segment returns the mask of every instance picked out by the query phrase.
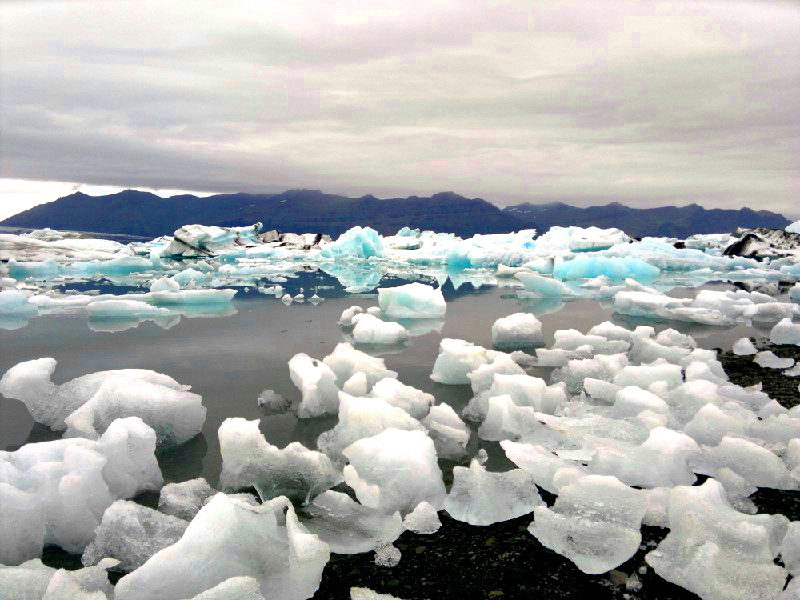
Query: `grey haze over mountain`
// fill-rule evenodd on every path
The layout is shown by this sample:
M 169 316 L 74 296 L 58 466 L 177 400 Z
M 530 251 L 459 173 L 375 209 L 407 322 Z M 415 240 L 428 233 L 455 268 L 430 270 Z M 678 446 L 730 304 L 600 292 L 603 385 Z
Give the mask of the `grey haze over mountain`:
M 698 203 L 708 207 L 766 209 L 795 214 L 800 181 L 800 6 L 789 2 L 632 2 L 607 0 L 596 2 L 324 2 L 82 1 L 65 2 L 3 2 L 0 7 L 0 175 L 4 178 L 215 192 L 272 192 L 301 187 L 321 188 L 338 194 L 394 196 L 429 195 L 445 188 L 505 205 L 527 201 L 601 205 L 615 200 L 636 207 Z

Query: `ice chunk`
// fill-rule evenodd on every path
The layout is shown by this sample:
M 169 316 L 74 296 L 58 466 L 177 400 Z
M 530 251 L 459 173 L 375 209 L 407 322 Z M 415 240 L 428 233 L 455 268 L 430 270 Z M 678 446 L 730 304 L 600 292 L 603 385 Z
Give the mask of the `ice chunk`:
M 439 383 L 455 385 L 471 383 L 467 374 L 484 364 L 491 362 L 486 349 L 458 339 L 445 338 L 440 341 L 439 353 L 433 367 L 431 379 Z
M 174 516 L 187 521 L 191 521 L 207 500 L 217 493 L 204 478 L 198 478 L 182 482 L 168 484 L 161 488 L 158 506 L 158 510 L 165 514 Z
M 405 431 L 391 428 L 372 437 L 360 440 L 345 449 L 344 454 L 351 463 L 344 468 L 345 482 L 354 489 L 360 502 L 366 506 L 386 512 L 400 511 L 406 513 L 411 511 L 422 501 L 427 501 L 436 509 L 442 508 L 445 496 L 445 489 L 433 442 L 425 433 L 418 431 Z
M 555 384 L 548 387 L 543 379 L 525 374 L 514 374 L 496 373 L 490 388 L 474 397 L 464 411 L 465 418 L 479 422 L 484 420 L 488 411 L 489 398 L 498 396 L 509 395 L 517 406 L 533 407 L 537 412 L 552 414 L 562 405 L 566 402 L 566 393 L 563 384 Z
M 796 577 L 800 574 L 800 522 L 794 521 L 789 524 L 785 537 L 782 541 L 780 550 L 781 558 L 789 573 Z
M 400 550 L 391 544 L 387 544 L 375 550 L 374 562 L 377 566 L 386 567 L 393 567 L 400 563 L 401 555 Z
M 17 566 L 6 566 L 0 563 L 0 600 L 41 600 L 51 580 L 56 573 L 56 569 L 44 565 L 40 559 L 36 558 L 23 563 Z
M 350 600 L 402 600 L 389 594 L 381 594 L 373 591 L 367 588 L 357 587 L 350 587 Z
M 758 353 L 755 347 L 750 339 L 745 337 L 738 340 L 733 344 L 733 353 L 736 355 L 752 355 Z
M 772 352 L 773 351 L 760 351 L 755 355 L 754 362 L 760 366 L 765 368 L 784 369 L 790 368 L 795 364 L 795 360 L 792 358 L 783 358 L 779 357 Z
M 355 315 L 352 319 L 352 322 L 355 326 L 353 330 L 353 337 L 355 342 L 359 344 L 396 344 L 408 339 L 408 333 L 406 329 L 398 323 L 384 321 L 367 313 Z
M 368 390 L 380 380 L 387 377 L 396 378 L 397 372 L 386 369 L 384 360 L 354 349 L 352 345 L 347 343 L 339 343 L 331 354 L 325 357 L 322 362 L 334 372 L 337 384 L 342 385 L 357 372 L 362 372 L 366 375 L 368 382 Z
M 280 394 L 271 389 L 266 389 L 257 397 L 257 405 L 267 414 L 281 414 L 286 412 L 290 407 L 291 403 Z
M 437 532 L 441 528 L 441 523 L 436 510 L 430 503 L 424 501 L 419 503 L 415 509 L 404 518 L 403 523 L 404 528 L 418 534 L 432 534 Z
M 16 315 L 33 316 L 37 314 L 38 310 L 37 306 L 29 301 L 29 296 L 22 291 L 9 289 L 0 291 L 0 315 Z
M 162 486 L 162 477 L 154 454 L 156 438 L 154 431 L 136 417 L 115 420 L 100 440 L 70 439 L 28 444 L 14 452 L 0 452 L 0 509 L 4 523 L 16 523 L 6 528 L 0 540 L 0 560 L 6 564 L 16 564 L 39 555 L 44 542 L 55 544 L 70 552 L 81 552 L 91 540 L 105 510 L 117 498 L 130 498 L 143 491 L 156 490 Z
M 489 398 L 486 417 L 478 430 L 478 434 L 481 439 L 489 441 L 498 441 L 510 439 L 516 440 L 527 434 L 542 428 L 534 408 L 525 406 L 520 407 L 515 404 L 509 394 Z
M 555 340 L 553 345 L 553 349 L 561 349 L 574 351 L 584 346 L 589 346 L 593 353 L 604 354 L 613 354 L 627 352 L 630 346 L 629 342 L 622 340 L 609 340 L 601 336 L 593 335 L 585 335 L 574 329 L 568 330 L 559 330 L 554 333 Z
M 354 396 L 365 396 L 368 391 L 368 381 L 365 373 L 361 372 L 356 372 L 346 381 L 342 387 L 342 391 L 347 394 Z
M 346 327 L 354 325 L 352 320 L 354 316 L 364 313 L 364 309 L 360 306 L 352 306 L 349 308 L 344 310 L 341 315 L 339 320 L 339 324 Z
M 528 529 L 543 545 L 568 558 L 584 573 L 595 574 L 604 573 L 618 566 L 633 556 L 641 543 L 640 525 L 645 513 L 646 501 L 644 494 L 625 485 L 612 476 L 588 475 L 562 488 L 552 509 L 545 506 L 539 506 L 534 509 L 534 521 Z
M 514 277 L 521 281 L 526 290 L 542 297 L 550 297 L 566 295 L 572 295 L 572 290 L 566 285 L 559 280 L 547 277 L 530 272 L 519 272 Z
M 170 311 L 164 308 L 160 308 L 139 300 L 110 299 L 108 300 L 100 300 L 93 302 L 87 306 L 87 311 L 90 319 L 102 320 L 109 319 L 144 319 L 162 316 L 170 316 Z
M 728 433 L 736 436 L 744 434 L 750 421 L 755 420 L 755 415 L 748 411 L 744 413 L 734 413 L 728 410 L 724 410 L 713 403 L 708 403 L 699 409 L 683 429 L 685 433 L 689 435 L 699 443 L 715 447 Z
M 370 551 L 395 541 L 403 531 L 403 522 L 398 511 L 390 514 L 358 504 L 345 494 L 329 490 L 315 498 L 305 511 L 309 518 L 302 522 L 311 534 L 318 535 L 320 540 L 328 544 L 332 552 L 339 554 L 356 554 Z
M 329 558 L 329 547 L 300 525 L 289 500 L 282 496 L 257 507 L 218 493 L 211 501 L 202 508 L 179 541 L 155 554 L 143 566 L 121 579 L 116 586 L 115 600 L 182 600 L 208 590 L 233 577 L 247 576 L 257 578 L 264 600 L 303 600 L 311 597 L 318 588 L 323 569 Z M 175 576 L 188 572 L 192 577 Z M 285 509 L 285 526 L 282 518 Z
M 356 226 L 349 229 L 334 242 L 326 244 L 320 254 L 321 256 L 338 260 L 357 259 L 367 259 L 373 257 L 382 257 L 386 254 L 381 236 L 376 231 L 369 227 Z
M 788 318 L 784 318 L 774 326 L 770 333 L 770 341 L 774 344 L 785 344 L 800 345 L 800 324 L 795 324 Z
M 530 474 L 536 484 L 551 493 L 557 494 L 559 489 L 554 480 L 555 475 L 559 470 L 573 467 L 574 463 L 557 456 L 540 445 L 521 443 L 504 440 L 500 444 L 508 458 L 518 466 Z
M 668 515 L 670 532 L 657 548 L 646 555 L 645 559 L 658 575 L 705 598 L 748 599 L 766 599 L 779 597 L 786 578 L 785 571 L 773 563 L 788 524 L 786 517 L 775 515 L 745 515 L 733 509 L 726 500 L 724 491 L 719 482 L 709 478 L 702 486 L 676 487 L 670 492 Z
M 175 292 L 180 291 L 181 287 L 179 282 L 174 279 L 167 277 L 162 277 L 153 281 L 150 286 L 150 292 Z
M 656 395 L 648 391 L 635 386 L 628 386 L 619 390 L 616 394 L 614 405 L 614 415 L 618 418 L 623 418 L 635 416 L 645 410 L 649 410 L 659 413 L 669 413 L 669 408 L 666 402 Z
M 457 466 L 453 469 L 454 480 L 453 485 L 444 503 L 444 508 L 454 519 L 474 525 L 484 526 L 514 518 L 532 512 L 535 507 L 543 504 L 531 475 L 520 469 L 500 473 L 488 472 L 475 457 L 468 468 Z
M 63 420 L 67 426 L 66 437 L 84 437 L 96 440 L 115 419 L 131 416 L 139 417 L 156 431 L 158 446 L 165 447 L 180 445 L 200 433 L 206 417 L 206 409 L 202 404 L 201 396 L 184 390 L 129 376 L 123 372 L 106 376 L 94 395 Z
M 555 263 L 553 274 L 555 278 L 563 280 L 586 279 L 597 277 L 603 275 L 615 280 L 623 280 L 627 278 L 632 278 L 639 281 L 649 281 L 659 275 L 660 269 L 640 259 L 629 257 L 611 257 L 582 255 L 584 256 L 577 256 L 571 260 Z
M 446 304 L 441 290 L 418 282 L 389 288 L 380 288 L 378 292 L 379 306 L 384 316 L 391 319 L 423 319 L 440 318 L 444 316 L 446 311 Z
M 258 580 L 253 577 L 241 576 L 243 577 L 232 577 L 213 587 L 191 598 L 190 600 L 264 600 L 264 596 L 261 594 L 260 587 Z
M 551 378 L 552 383 L 562 382 L 566 383 L 567 389 L 570 393 L 577 394 L 582 390 L 584 379 L 589 378 L 610 382 L 628 366 L 628 357 L 624 354 L 615 354 L 611 355 L 598 355 L 592 358 L 569 360 L 566 366 L 553 371 Z M 621 386 L 628 385 L 636 385 L 636 383 L 619 383 L 614 380 L 614 383 Z M 680 375 L 680 367 L 677 368 Z
M 525 375 L 525 372 L 508 354 L 498 353 L 491 357 L 491 363 L 481 365 L 467 375 L 470 382 L 473 393 L 478 395 L 488 391 L 493 385 L 496 375 Z
M 300 391 L 302 396 L 298 412 L 298 418 L 308 418 L 320 416 L 327 413 L 335 413 L 338 409 L 338 389 L 336 385 L 336 375 L 327 364 L 312 358 L 302 352 L 292 357 L 289 362 L 290 377 L 293 383 Z
M 492 326 L 492 342 L 495 347 L 507 351 L 527 348 L 544 344 L 541 322 L 531 313 L 516 313 L 505 317 L 497 319 Z
M 131 380 L 147 382 L 177 391 L 185 389 L 180 384 L 169 376 L 146 370 L 129 370 L 103 371 L 79 377 L 59 386 L 54 385 L 51 380 L 57 364 L 54 358 L 43 358 L 17 364 L 7 371 L 0 382 L 0 393 L 7 397 L 19 400 L 25 404 L 34 420 L 57 430 L 66 429 L 64 419 L 93 397 L 108 378 L 125 377 Z
M 718 446 L 711 448 L 706 448 L 703 456 L 702 471 L 697 471 L 712 474 L 714 469 L 727 467 L 751 484 L 758 487 L 767 487 L 779 489 L 797 489 L 797 483 L 789 476 L 789 472 L 781 459 L 769 450 L 758 445 L 748 440 L 726 436 L 722 438 Z
M 371 437 L 389 428 L 423 431 L 423 425 L 401 408 L 393 406 L 380 398 L 354 397 L 344 393 L 340 393 L 338 421 L 334 429 L 321 433 L 317 441 L 317 445 L 320 450 L 336 461 L 343 461 L 342 451 L 349 445 L 358 440 Z
M 664 381 L 670 389 L 677 387 L 683 383 L 683 377 L 681 367 L 678 365 L 657 361 L 651 365 L 631 366 L 626 366 L 617 373 L 613 379 L 613 383 L 620 386 L 637 386 L 641 388 L 646 389 L 654 383 Z
M 228 491 L 254 487 L 263 501 L 284 495 L 295 501 L 306 503 L 315 496 L 342 481 L 341 473 L 333 465 L 327 455 L 306 448 L 298 442 L 292 442 L 282 450 L 271 445 L 259 431 L 259 419 L 250 421 L 240 418 L 227 418 L 219 428 L 220 449 L 222 456 L 222 471 L 219 484 Z
M 118 570 L 129 572 L 139 567 L 154 554 L 162 549 L 175 543 L 180 539 L 189 523 L 184 520 L 158 512 L 130 501 L 118 500 L 106 509 L 92 541 L 83 552 L 82 563 L 86 566 L 96 565 L 103 557 L 111 557 L 119 560 Z
M 456 460 L 466 455 L 466 447 L 469 441 L 471 434 L 468 427 L 448 404 L 444 403 L 431 408 L 428 414 L 422 421 L 434 443 L 438 457 Z
M 371 394 L 373 397 L 383 399 L 388 403 L 404 410 L 417 419 L 421 419 L 427 415 L 435 401 L 433 396 L 415 388 L 404 384 L 393 378 L 384 378 L 379 381 L 372 387 Z

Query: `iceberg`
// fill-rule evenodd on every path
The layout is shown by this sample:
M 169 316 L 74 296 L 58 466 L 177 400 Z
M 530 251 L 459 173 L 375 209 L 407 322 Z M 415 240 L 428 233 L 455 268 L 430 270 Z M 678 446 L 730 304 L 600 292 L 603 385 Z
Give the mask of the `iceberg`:
M 354 341 L 358 344 L 396 344 L 405 341 L 408 337 L 408 333 L 406 329 L 398 323 L 384 321 L 368 313 L 354 315 L 351 321 L 355 326 L 353 330 L 353 335 Z
M 378 293 L 378 300 L 382 314 L 391 319 L 432 319 L 444 317 L 446 310 L 446 304 L 441 290 L 418 282 L 389 288 L 379 288 Z
M 619 281 L 631 278 L 637 281 L 650 281 L 659 275 L 660 269 L 640 259 L 631 257 L 620 258 L 616 257 L 592 256 L 582 255 L 566 261 L 558 262 L 554 265 L 553 277 L 562 280 L 590 279 L 601 276 L 605 276 L 613 280 Z
M 338 260 L 380 258 L 386 256 L 382 238 L 376 231 L 369 227 L 356 226 L 343 233 L 336 241 L 324 245 L 319 254 L 325 258 Z

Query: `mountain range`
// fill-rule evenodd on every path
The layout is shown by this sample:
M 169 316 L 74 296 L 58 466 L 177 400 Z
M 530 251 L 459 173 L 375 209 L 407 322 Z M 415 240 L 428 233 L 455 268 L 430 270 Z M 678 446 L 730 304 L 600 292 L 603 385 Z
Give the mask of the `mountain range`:
M 470 236 L 477 233 L 501 233 L 526 228 L 535 228 L 542 232 L 555 225 L 617 227 L 637 237 L 649 235 L 683 237 L 696 233 L 730 232 L 737 227 L 785 227 L 790 221 L 781 215 L 767 211 L 706 209 L 695 204 L 682 207 L 669 206 L 647 209 L 635 209 L 617 203 L 581 208 L 561 203 L 541 204 L 524 203 L 502 209 L 481 198 L 470 199 L 451 192 L 442 192 L 429 197 L 379 199 L 371 195 L 356 198 L 324 193 L 318 190 L 297 189 L 274 194 L 220 194 L 207 197 L 180 195 L 164 198 L 148 192 L 129 190 L 103 196 L 91 196 L 78 192 L 32 208 L 0 222 L 1 226 L 27 228 L 45 228 L 154 237 L 170 234 L 183 225 L 191 223 L 225 226 L 239 226 L 262 222 L 265 230 L 325 233 L 336 237 L 354 225 L 370 226 L 383 234 L 390 234 L 405 226 Z

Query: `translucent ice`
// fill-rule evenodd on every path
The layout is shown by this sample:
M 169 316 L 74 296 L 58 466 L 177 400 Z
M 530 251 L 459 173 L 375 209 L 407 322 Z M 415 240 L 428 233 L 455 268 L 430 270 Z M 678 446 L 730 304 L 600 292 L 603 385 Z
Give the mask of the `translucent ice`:
M 383 314 L 389 319 L 416 319 L 439 318 L 444 316 L 446 311 L 446 304 L 441 290 L 418 282 L 389 288 L 379 288 L 378 293 L 379 305 Z
M 754 362 L 760 366 L 765 368 L 784 369 L 791 368 L 795 362 L 793 358 L 780 358 L 771 351 L 767 350 L 768 351 L 760 351 L 755 355 Z
M 327 413 L 335 413 L 338 409 L 338 391 L 335 374 L 328 365 L 310 357 L 303 352 L 292 357 L 289 362 L 290 377 L 293 383 L 300 391 L 302 396 L 298 412 L 298 418 L 308 418 L 320 416 Z
M 640 259 L 629 257 L 623 258 L 585 255 L 576 257 L 570 260 L 556 263 L 553 272 L 555 278 L 563 280 L 588 279 L 603 275 L 615 280 L 623 280 L 627 278 L 633 278 L 639 281 L 648 281 L 659 275 L 660 269 Z
M 341 474 L 325 454 L 308 449 L 298 442 L 292 442 L 282 450 L 268 443 L 258 428 L 259 420 L 250 421 L 240 418 L 227 418 L 219 428 L 220 449 L 222 456 L 222 471 L 219 484 L 225 489 L 236 490 L 254 487 L 263 501 L 269 500 L 278 496 L 286 496 L 298 502 L 307 502 L 313 497 L 342 481 Z
M 440 341 L 439 354 L 435 362 L 431 376 L 431 380 L 441 383 L 454 385 L 471 383 L 468 374 L 484 364 L 491 362 L 486 349 L 458 339 L 445 338 Z
M 422 421 L 434 443 L 438 457 L 456 460 L 462 458 L 466 453 L 466 447 L 469 441 L 471 433 L 468 427 L 448 404 L 442 403 L 431 408 L 428 414 Z
M 329 558 L 329 547 L 300 525 L 290 502 L 282 496 L 257 507 L 218 493 L 212 500 L 201 509 L 179 541 L 157 553 L 138 569 L 120 580 L 115 589 L 115 600 L 178 600 L 189 598 L 208 590 L 233 577 L 245 576 L 254 577 L 259 583 L 261 592 L 266 600 L 303 600 L 311 597 L 318 588 L 323 569 Z
M 158 510 L 164 514 L 171 515 L 190 522 L 210 497 L 217 493 L 203 477 L 178 483 L 170 483 L 161 488 L 158 506 Z
M 504 350 L 513 350 L 543 345 L 544 341 L 541 322 L 531 313 L 516 313 L 505 317 L 497 319 L 492 326 L 492 342 L 496 348 Z
M 380 398 L 392 405 L 401 408 L 417 419 L 421 419 L 427 415 L 434 402 L 433 396 L 415 388 L 404 384 L 393 378 L 384 378 L 379 381 L 372 387 L 371 394 L 373 397 Z
M 119 560 L 118 570 L 129 572 L 139 567 L 155 553 L 179 540 L 188 525 L 184 520 L 158 512 L 130 501 L 118 500 L 106 509 L 92 541 L 83 552 L 82 561 L 85 566 L 96 565 L 103 557 L 111 557 Z
M 791 319 L 787 318 L 784 318 L 774 326 L 770 333 L 770 341 L 774 344 L 785 344 L 800 345 L 800 324 L 792 323 Z
M 407 515 L 403 521 L 404 528 L 419 534 L 432 534 L 437 532 L 442 525 L 436 510 L 429 502 L 421 501 L 412 512 Z
M 342 385 L 357 372 L 365 373 L 368 382 L 367 389 L 370 390 L 375 383 L 384 378 L 397 378 L 397 372 L 386 369 L 384 360 L 355 349 L 349 343 L 340 343 L 335 347 L 333 352 L 323 359 L 323 363 L 332 370 L 335 375 L 337 384 Z
M 520 280 L 527 291 L 532 292 L 540 296 L 545 297 L 567 295 L 572 295 L 572 291 L 567 285 L 556 279 L 546 277 L 530 272 L 518 272 L 515 277 Z
M 190 600 L 264 600 L 264 596 L 261 594 L 259 582 L 255 577 L 241 577 L 232 577 L 213 587 L 191 598 Z
M 750 338 L 741 338 L 733 344 L 733 353 L 736 355 L 752 355 L 758 353 Z
M 403 523 L 399 511 L 389 514 L 357 503 L 345 494 L 328 490 L 319 496 L 304 510 L 308 517 L 302 521 L 308 531 L 319 536 L 320 540 L 328 544 L 332 552 L 339 554 L 356 554 L 370 551 L 395 541 L 403 531 Z
M 509 520 L 533 511 L 534 507 L 543 504 L 531 475 L 520 469 L 500 473 L 488 472 L 478 459 L 472 459 L 469 468 L 456 466 L 453 471 L 454 481 L 443 507 L 454 519 L 474 525 L 486 526 L 497 522 Z
M 395 429 L 388 429 L 375 436 L 360 440 L 345 449 L 344 454 L 350 462 L 344 469 L 345 482 L 354 489 L 360 502 L 366 506 L 388 512 L 400 511 L 404 513 L 410 512 L 422 501 L 428 501 L 434 508 L 441 509 L 445 496 L 445 489 L 433 442 L 425 433 L 418 431 L 406 431 Z
M 382 239 L 376 231 L 368 227 L 355 226 L 343 233 L 336 241 L 325 245 L 320 254 L 325 257 L 339 260 L 354 259 L 367 259 L 371 257 L 385 257 L 385 251 Z
M 396 344 L 408 339 L 408 332 L 403 326 L 395 322 L 387 322 L 375 317 L 370 314 L 356 314 L 351 321 L 355 326 L 353 330 L 353 337 L 355 342 L 359 344 Z

